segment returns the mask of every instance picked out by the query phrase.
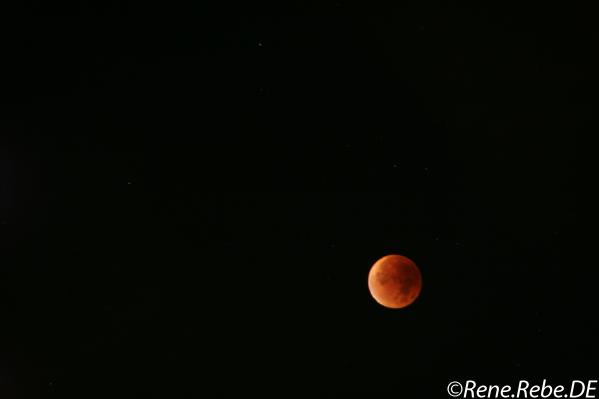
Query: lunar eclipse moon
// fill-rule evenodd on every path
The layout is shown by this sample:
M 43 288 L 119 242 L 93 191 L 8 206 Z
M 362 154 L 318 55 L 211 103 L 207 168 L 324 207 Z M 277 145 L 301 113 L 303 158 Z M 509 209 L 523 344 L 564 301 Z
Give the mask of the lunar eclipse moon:
M 414 262 L 405 256 L 399 255 L 387 255 L 376 261 L 369 272 L 368 281 L 368 286 L 371 294 L 378 303 L 388 308 L 399 309 L 410 305 L 417 299 L 421 291 L 422 285 L 422 278 L 420 270 Z

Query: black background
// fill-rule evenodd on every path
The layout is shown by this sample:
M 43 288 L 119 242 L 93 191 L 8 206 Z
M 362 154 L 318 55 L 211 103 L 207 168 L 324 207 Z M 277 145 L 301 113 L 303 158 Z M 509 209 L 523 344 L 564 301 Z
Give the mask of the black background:
M 105 4 L 31 5 L 27 22 L 10 35 L 7 112 L 0 141 L 1 246 L 0 303 L 3 314 L 0 353 L 0 393 L 2 397 L 153 397 L 328 396 L 444 398 L 450 380 L 516 384 L 521 377 L 535 383 L 597 377 L 596 312 L 591 292 L 596 280 L 589 261 L 578 258 L 576 194 L 576 136 L 586 128 L 593 103 L 588 96 L 596 66 L 597 33 L 586 9 L 499 5 L 472 6 L 409 2 L 390 7 L 341 2 L 288 3 L 274 7 L 252 4 L 237 9 L 198 4 Z M 422 295 L 411 307 L 396 312 L 381 308 L 369 295 L 365 279 L 372 263 L 389 252 L 407 255 L 420 266 L 424 280 Z

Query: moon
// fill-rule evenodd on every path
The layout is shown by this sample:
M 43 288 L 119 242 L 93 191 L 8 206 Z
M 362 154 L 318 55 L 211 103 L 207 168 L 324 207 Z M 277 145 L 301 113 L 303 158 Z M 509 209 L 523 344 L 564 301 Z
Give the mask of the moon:
M 413 261 L 406 257 L 401 255 L 387 255 L 375 262 L 370 271 L 368 277 L 368 287 L 373 298 L 380 304 L 385 307 L 395 309 L 403 308 L 413 303 L 419 297 L 422 287 L 422 278 L 421 273 L 418 267 Z

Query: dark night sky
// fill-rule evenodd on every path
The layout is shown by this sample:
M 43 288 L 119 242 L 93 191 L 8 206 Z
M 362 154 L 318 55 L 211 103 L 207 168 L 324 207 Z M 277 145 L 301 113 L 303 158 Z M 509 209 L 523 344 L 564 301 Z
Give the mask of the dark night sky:
M 586 10 L 457 5 L 409 2 L 390 8 L 340 2 L 288 3 L 286 7 L 228 10 L 188 3 L 168 10 L 153 4 L 93 5 L 73 2 L 61 9 L 32 5 L 28 25 L 19 28 L 9 49 L 11 85 L 0 135 L 0 398 L 105 397 L 289 397 L 301 392 L 306 397 L 378 397 L 445 398 L 447 382 L 472 378 L 491 383 L 592 378 L 597 369 L 595 279 L 589 260 L 579 259 L 576 171 L 576 136 L 587 128 L 594 103 L 588 100 L 597 66 L 597 33 Z M 365 279 L 372 263 L 389 252 L 409 256 L 420 266 L 425 283 L 421 297 L 410 308 L 392 312 L 377 305 L 369 295 Z M 148 12 L 162 14 L 160 19 L 141 18 Z

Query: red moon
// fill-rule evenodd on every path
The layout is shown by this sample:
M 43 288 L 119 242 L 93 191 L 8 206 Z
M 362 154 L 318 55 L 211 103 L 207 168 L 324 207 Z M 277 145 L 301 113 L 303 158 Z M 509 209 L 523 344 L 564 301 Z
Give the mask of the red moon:
M 368 286 L 371 294 L 378 303 L 386 307 L 395 309 L 407 307 L 414 302 L 420 294 L 422 286 L 422 278 L 420 270 L 414 262 L 408 258 L 400 255 L 387 255 L 378 260 L 372 267 L 369 273 L 368 280 Z

